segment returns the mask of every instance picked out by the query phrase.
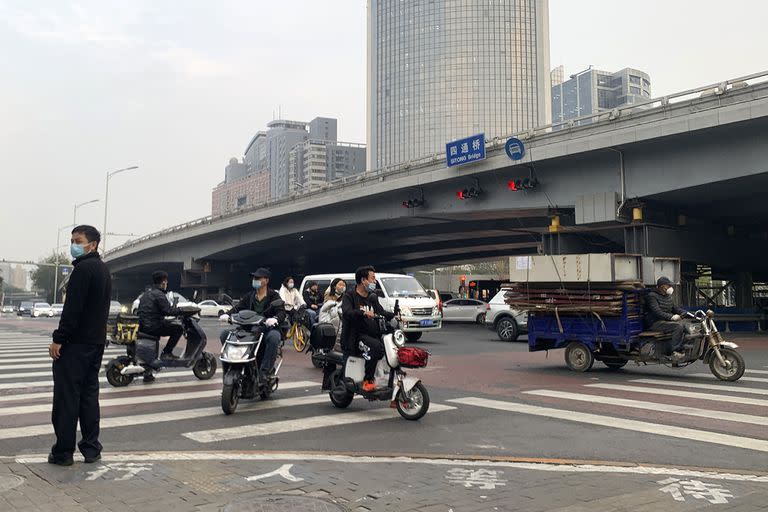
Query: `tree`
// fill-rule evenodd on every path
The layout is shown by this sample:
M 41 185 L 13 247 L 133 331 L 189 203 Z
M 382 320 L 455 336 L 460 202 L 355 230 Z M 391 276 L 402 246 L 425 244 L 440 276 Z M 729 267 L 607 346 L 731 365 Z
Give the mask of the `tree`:
M 51 255 L 38 260 L 39 265 L 35 270 L 30 273 L 34 288 L 43 291 L 49 303 L 56 302 L 54 295 L 55 272 L 56 254 Z M 59 265 L 69 265 L 71 259 L 66 254 L 61 253 L 58 258 Z M 65 277 L 62 272 L 62 268 L 59 266 L 59 273 L 58 284 L 60 288 Z

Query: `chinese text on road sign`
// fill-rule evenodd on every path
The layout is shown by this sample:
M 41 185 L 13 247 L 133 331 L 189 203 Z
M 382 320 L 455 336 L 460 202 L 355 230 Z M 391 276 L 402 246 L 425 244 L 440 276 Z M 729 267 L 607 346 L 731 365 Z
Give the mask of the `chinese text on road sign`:
M 486 158 L 485 149 L 485 138 L 484 134 L 479 134 L 466 138 L 450 142 L 446 144 L 446 152 L 447 166 L 449 167 L 461 165 L 485 159 Z

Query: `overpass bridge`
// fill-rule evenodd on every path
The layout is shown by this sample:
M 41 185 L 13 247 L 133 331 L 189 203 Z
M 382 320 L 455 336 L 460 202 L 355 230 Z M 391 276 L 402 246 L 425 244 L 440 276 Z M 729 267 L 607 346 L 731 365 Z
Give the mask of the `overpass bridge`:
M 511 161 L 503 150 L 506 138 L 486 141 L 487 159 L 467 166 L 447 168 L 442 153 L 336 182 L 319 191 L 293 196 L 225 216 L 205 217 L 131 241 L 105 254 L 120 294 L 130 295 L 143 288 L 153 268 L 167 269 L 178 286 L 214 293 L 224 290 L 241 290 L 248 282 L 247 272 L 257 266 L 271 266 L 277 275 L 345 271 L 369 261 L 383 270 L 398 270 L 423 265 L 455 263 L 519 254 L 593 252 L 617 252 L 680 257 L 690 266 L 708 265 L 721 275 L 768 281 L 768 200 L 768 71 L 629 106 L 516 134 L 527 146 L 523 160 Z M 509 181 L 535 177 L 539 186 L 527 191 L 510 191 Z M 456 191 L 474 186 L 481 191 L 477 198 L 460 200 Z M 404 199 L 424 198 L 421 208 L 403 208 Z

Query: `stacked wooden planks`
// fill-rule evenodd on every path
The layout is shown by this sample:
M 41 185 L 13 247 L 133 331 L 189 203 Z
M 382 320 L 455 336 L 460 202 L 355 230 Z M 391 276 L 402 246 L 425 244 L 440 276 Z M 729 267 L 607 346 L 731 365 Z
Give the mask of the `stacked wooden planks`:
M 512 284 L 505 296 L 506 303 L 515 309 L 533 312 L 565 314 L 572 313 L 592 313 L 604 316 L 619 316 L 623 314 L 624 301 L 626 296 L 628 319 L 638 318 L 641 310 L 640 297 L 635 293 L 625 293 L 636 291 L 644 287 L 640 282 L 621 282 L 619 283 L 520 283 Z

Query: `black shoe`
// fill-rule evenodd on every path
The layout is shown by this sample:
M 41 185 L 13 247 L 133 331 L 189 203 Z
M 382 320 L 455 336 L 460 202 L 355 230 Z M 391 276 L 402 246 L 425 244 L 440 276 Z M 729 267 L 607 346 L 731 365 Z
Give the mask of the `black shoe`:
M 167 353 L 163 352 L 161 355 L 161 360 L 177 360 L 180 358 L 172 353 Z
M 53 454 L 49 454 L 48 458 L 47 463 L 62 466 L 72 466 L 74 462 L 72 456 L 67 457 L 69 458 L 56 459 Z
M 101 454 L 98 454 L 94 457 L 85 457 L 84 460 L 85 463 L 89 464 L 97 462 L 101 460 Z
M 143 377 L 143 382 L 146 383 L 151 383 L 155 382 L 156 378 L 152 373 L 145 373 Z

